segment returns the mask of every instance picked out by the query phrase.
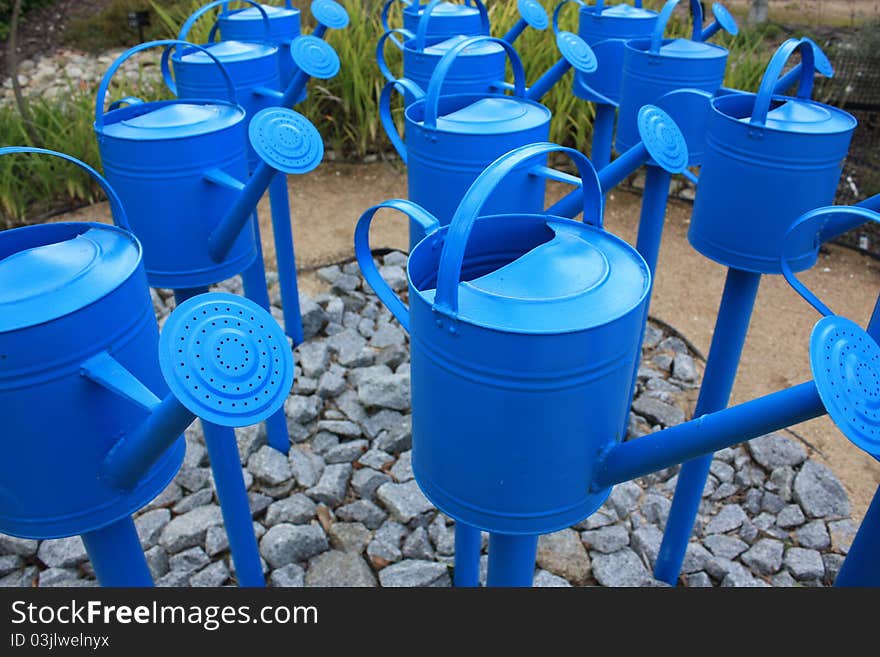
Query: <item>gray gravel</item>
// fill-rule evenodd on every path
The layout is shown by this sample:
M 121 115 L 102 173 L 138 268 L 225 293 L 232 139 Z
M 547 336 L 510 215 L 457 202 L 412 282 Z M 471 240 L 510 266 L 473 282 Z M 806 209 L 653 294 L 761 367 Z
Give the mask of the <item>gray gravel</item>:
M 236 429 L 236 439 L 268 583 L 272 586 L 450 586 L 454 551 L 454 522 L 435 510 L 413 479 L 408 337 L 361 283 L 354 264 L 324 268 L 318 274 L 338 291 L 301 300 L 308 341 L 296 349 L 296 379 L 285 409 L 293 443 L 288 458 L 267 447 L 263 427 Z M 846 492 L 833 474 L 786 432 L 780 432 L 716 453 L 679 583 L 691 587 L 828 585 L 834 580 L 855 533 Z M 603 507 L 573 527 L 540 539 L 535 586 L 649 586 L 676 482 L 677 466 L 615 487 Z M 156 583 L 165 586 L 220 586 L 237 584 L 201 431 L 197 423 L 187 431 L 187 460 L 175 480 L 134 519 Z M 648 327 L 629 426 L 629 439 L 684 421 L 691 392 L 698 386 L 703 367 L 682 341 L 653 324 Z M 0 535 L 0 586 L 94 586 L 94 575 L 79 538 L 43 542 Z M 397 289 L 405 289 L 404 256 L 393 253 L 386 255 L 383 270 Z M 174 301 L 164 290 L 152 293 L 158 315 L 166 315 Z M 241 289 L 235 278 L 220 287 L 235 293 Z M 485 579 L 486 561 L 484 539 L 482 566 Z

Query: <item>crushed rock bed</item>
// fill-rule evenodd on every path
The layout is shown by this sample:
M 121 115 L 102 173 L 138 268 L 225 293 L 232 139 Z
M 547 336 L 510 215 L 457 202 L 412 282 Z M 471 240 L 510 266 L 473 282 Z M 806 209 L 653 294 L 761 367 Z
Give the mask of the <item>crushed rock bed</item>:
M 288 458 L 267 447 L 262 427 L 237 429 L 237 440 L 267 580 L 271 586 L 451 586 L 455 523 L 433 508 L 412 480 L 408 337 L 364 284 L 355 263 L 319 269 L 318 276 L 332 287 L 329 293 L 301 300 L 307 341 L 297 349 L 295 385 L 285 405 L 293 445 Z M 847 494 L 838 479 L 786 433 L 776 433 L 715 454 L 680 582 L 687 586 L 825 586 L 833 582 L 855 533 Z M 677 477 L 676 467 L 616 486 L 603 508 L 582 523 L 539 540 L 535 586 L 662 586 L 651 576 Z M 159 586 L 221 586 L 236 582 L 201 430 L 197 422 L 186 433 L 187 449 L 184 464 L 174 481 L 135 518 L 150 568 Z M 701 365 L 683 340 L 651 322 L 647 329 L 628 435 L 632 438 L 685 421 L 699 385 Z M 0 586 L 95 586 L 94 575 L 80 538 L 38 541 L 0 536 Z M 405 256 L 393 252 L 382 259 L 382 273 L 397 291 L 406 290 Z M 169 290 L 151 292 L 160 325 L 175 304 Z M 240 282 L 235 278 L 217 288 L 240 294 Z M 275 288 L 273 314 L 281 321 L 280 299 Z M 481 577 L 485 580 L 487 539 L 484 533 Z

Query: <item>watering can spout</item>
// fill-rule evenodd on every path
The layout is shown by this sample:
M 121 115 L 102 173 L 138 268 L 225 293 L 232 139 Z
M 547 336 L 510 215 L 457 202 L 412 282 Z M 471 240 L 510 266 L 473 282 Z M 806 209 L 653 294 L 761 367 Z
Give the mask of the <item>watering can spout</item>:
M 517 4 L 520 18 L 508 32 L 501 38 L 512 45 L 520 35 L 530 26 L 537 30 L 543 30 L 547 28 L 549 24 L 549 18 L 543 6 L 536 0 L 518 0 Z
M 712 10 L 715 20 L 701 31 L 699 41 L 706 41 L 722 29 L 734 36 L 738 34 L 739 30 L 736 20 L 732 15 L 724 6 L 719 3 L 713 3 Z
M 343 29 L 348 26 L 350 19 L 346 9 L 339 3 L 332 0 L 313 0 L 310 7 L 311 12 L 316 20 L 317 24 L 312 36 L 319 39 L 323 38 L 328 29 Z
M 323 157 L 323 142 L 315 127 L 303 116 L 292 110 L 283 108 L 267 108 L 255 114 L 249 126 L 249 137 L 253 147 L 262 160 L 232 206 L 215 228 L 209 239 L 209 253 L 218 262 L 223 261 L 241 231 L 250 219 L 252 214 L 276 173 L 300 174 L 309 172 L 318 166 Z
M 649 163 L 672 173 L 683 173 L 688 167 L 688 148 L 684 137 L 675 121 L 664 111 L 653 105 L 646 105 L 639 111 L 638 126 L 641 141 L 597 172 L 602 193 L 605 194 L 644 164 Z M 549 214 L 565 217 L 575 217 L 582 209 L 579 190 L 574 190 L 548 209 Z
M 298 36 L 291 42 L 290 49 L 290 54 L 297 69 L 295 74 L 281 96 L 280 106 L 285 107 L 292 107 L 300 96 L 310 78 L 327 79 L 333 78 L 340 69 L 340 60 L 332 46 L 314 35 Z
M 598 65 L 596 56 L 590 46 L 576 34 L 565 31 L 559 31 L 556 36 L 556 43 L 562 57 L 531 86 L 526 93 L 526 97 L 532 100 L 539 100 L 550 91 L 557 82 L 572 68 L 581 73 L 591 73 L 597 70 Z
M 101 468 L 103 476 L 118 488 L 131 489 L 197 417 L 224 426 L 244 426 L 260 422 L 276 412 L 284 403 L 293 380 L 293 358 L 282 330 L 267 311 L 245 298 L 223 293 L 212 293 L 195 296 L 177 307 L 166 323 L 159 340 L 159 359 L 162 372 L 171 392 L 161 401 L 120 364 L 105 353 L 83 364 L 83 375 L 149 410 L 147 417 L 112 446 L 106 455 Z

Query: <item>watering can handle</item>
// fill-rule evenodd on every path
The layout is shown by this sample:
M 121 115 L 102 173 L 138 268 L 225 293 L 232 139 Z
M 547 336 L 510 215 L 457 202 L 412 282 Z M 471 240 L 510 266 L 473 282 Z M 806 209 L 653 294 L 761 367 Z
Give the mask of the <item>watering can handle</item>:
M 419 21 L 414 48 L 418 51 L 423 51 L 427 44 L 428 27 L 431 13 L 437 5 L 441 4 L 444 0 L 431 0 L 425 7 Z M 480 13 L 481 25 L 481 31 L 483 35 L 490 35 L 490 26 L 488 12 L 482 0 L 474 0 L 473 4 Z M 466 4 L 472 5 L 470 0 Z
M 667 0 L 660 13 L 651 35 L 650 53 L 658 54 L 662 45 L 664 32 L 668 22 L 673 12 L 677 6 L 680 0 Z M 695 41 L 700 41 L 702 32 L 703 14 L 702 7 L 699 0 L 689 0 L 691 13 L 693 20 L 692 34 L 691 38 Z
M 387 83 L 381 92 L 379 105 L 380 113 L 380 120 L 389 139 L 404 163 L 407 163 L 407 151 L 406 146 L 400 136 L 391 114 L 391 96 L 395 89 L 402 89 L 410 92 L 418 101 L 426 95 L 416 83 L 405 78 L 401 78 Z
M 575 164 L 583 182 L 582 189 L 586 190 L 588 178 L 594 182 L 588 186 L 593 189 L 600 189 L 598 178 L 593 166 L 587 157 L 578 151 L 551 143 L 545 142 L 526 145 L 513 150 L 499 158 L 483 171 L 465 194 L 451 220 L 440 257 L 434 308 L 439 313 L 455 318 L 458 310 L 458 290 L 464 256 L 471 230 L 485 203 L 500 182 L 523 163 L 540 156 L 558 152 L 568 155 Z M 597 227 L 602 228 L 601 210 L 598 214 Z M 584 197 L 584 213 L 587 217 L 587 193 Z
M 115 225 L 130 232 L 131 231 L 124 208 L 120 199 L 108 181 L 89 165 L 69 155 L 46 149 L 31 147 L 1 147 L 0 156 L 21 153 L 29 153 L 50 155 L 67 161 L 77 166 L 88 173 L 101 187 L 107 196 L 110 206 L 113 219 Z
M 219 66 L 225 78 L 231 102 L 236 103 L 234 85 L 228 72 L 218 58 L 203 47 L 180 40 L 158 40 L 140 44 L 123 53 L 112 63 L 102 79 L 97 92 L 95 114 L 95 128 L 99 132 L 103 129 L 104 121 L 104 106 L 107 92 L 112 78 L 123 62 L 135 54 L 153 47 L 168 46 L 163 54 L 163 76 L 166 62 L 166 57 L 172 46 L 184 46 L 193 48 L 205 53 Z M 176 94 L 176 88 L 169 75 L 165 81 L 172 93 Z
M 204 47 L 186 42 L 180 42 L 206 54 L 213 62 L 219 66 L 226 82 L 227 89 L 229 96 L 228 100 L 234 104 L 238 104 L 235 91 L 235 86 L 231 76 L 223 63 L 212 53 Z M 171 74 L 170 61 L 173 46 L 169 45 L 163 52 L 160 65 L 164 82 L 170 91 L 176 96 L 178 96 L 176 84 Z
M 398 34 L 408 40 L 413 38 L 412 33 L 407 30 L 400 28 L 396 28 L 387 31 L 382 35 L 378 41 L 376 51 L 376 58 L 380 71 L 388 82 L 392 81 L 396 79 L 387 64 L 384 51 L 386 42 L 389 38 L 399 49 L 403 50 L 403 43 L 393 35 Z
M 188 17 L 181 28 L 177 38 L 185 40 L 187 35 L 199 18 L 212 9 L 222 6 L 225 10 L 228 4 L 228 0 L 216 0 L 201 7 Z M 262 17 L 266 42 L 271 42 L 271 27 L 268 15 L 263 7 L 253 0 L 239 0 L 239 1 L 257 8 Z M 212 29 L 212 37 L 217 35 Z
M 833 76 L 833 71 L 823 52 L 811 39 L 805 37 L 800 39 L 791 38 L 785 41 L 776 51 L 771 59 L 763 76 L 757 94 L 750 121 L 752 125 L 761 126 L 765 124 L 768 111 L 777 81 L 788 60 L 796 50 L 800 50 L 802 59 L 800 77 L 797 94 L 799 98 L 807 99 L 811 97 L 814 75 L 817 69 L 828 77 Z M 820 59 L 817 67 L 817 55 Z
M 843 219 L 858 220 L 862 222 L 872 221 L 880 224 L 880 214 L 866 208 L 853 206 L 828 206 L 810 211 L 804 214 L 795 221 L 786 232 L 782 242 L 782 252 L 780 256 L 781 270 L 788 283 L 811 305 L 821 314 L 825 316 L 831 316 L 835 314 L 812 292 L 795 276 L 788 262 L 786 247 L 793 234 L 798 230 L 809 224 L 818 223 L 814 238 L 817 248 L 820 241 L 823 227 L 830 222 Z
M 389 26 L 388 19 L 389 14 L 391 6 L 395 3 L 396 0 L 386 0 L 383 6 L 381 13 L 381 23 L 383 28 L 386 32 L 391 31 L 392 28 Z M 410 2 L 407 0 L 399 0 L 405 5 L 409 6 Z
M 509 43 L 499 38 L 487 36 L 474 36 L 461 41 L 447 51 L 440 60 L 431 77 L 426 95 L 424 122 L 424 127 L 429 130 L 436 129 L 439 99 L 442 86 L 449 71 L 458 55 L 473 44 L 484 42 L 492 42 L 497 43 L 503 47 L 507 54 L 513 70 L 514 80 L 514 95 L 523 99 L 526 93 L 525 82 L 525 74 L 522 62 L 515 48 Z
M 369 242 L 369 232 L 372 220 L 378 210 L 385 208 L 397 210 L 419 224 L 428 236 L 440 227 L 439 221 L 420 206 L 408 200 L 394 199 L 379 204 L 367 210 L 360 218 L 356 226 L 354 240 L 356 257 L 362 273 L 366 281 L 407 332 L 409 332 L 409 309 L 382 277 L 374 263 Z
M 559 28 L 558 24 L 559 16 L 564 7 L 569 4 L 576 4 L 580 7 L 583 8 L 587 6 L 582 0 L 561 0 L 555 8 L 553 14 L 553 25 L 554 33 L 559 33 Z M 601 12 L 601 0 L 596 5 Z

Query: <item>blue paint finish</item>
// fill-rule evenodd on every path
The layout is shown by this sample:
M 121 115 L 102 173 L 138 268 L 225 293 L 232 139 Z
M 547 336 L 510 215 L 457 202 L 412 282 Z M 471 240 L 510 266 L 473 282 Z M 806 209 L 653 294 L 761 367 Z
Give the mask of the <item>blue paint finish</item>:
M 454 585 L 458 588 L 479 586 L 481 539 L 481 530 L 461 522 L 455 522 L 455 560 Z
M 488 586 L 493 587 L 529 587 L 533 584 L 538 536 L 523 536 L 492 533 L 490 537 L 489 549 Z
M 834 583 L 838 587 L 880 587 L 880 489 L 879 487 L 864 517 L 856 536 Z
M 125 517 L 109 525 L 83 534 L 82 539 L 98 581 L 103 587 L 153 587 L 153 580 L 142 549 L 134 523 L 130 517 Z

